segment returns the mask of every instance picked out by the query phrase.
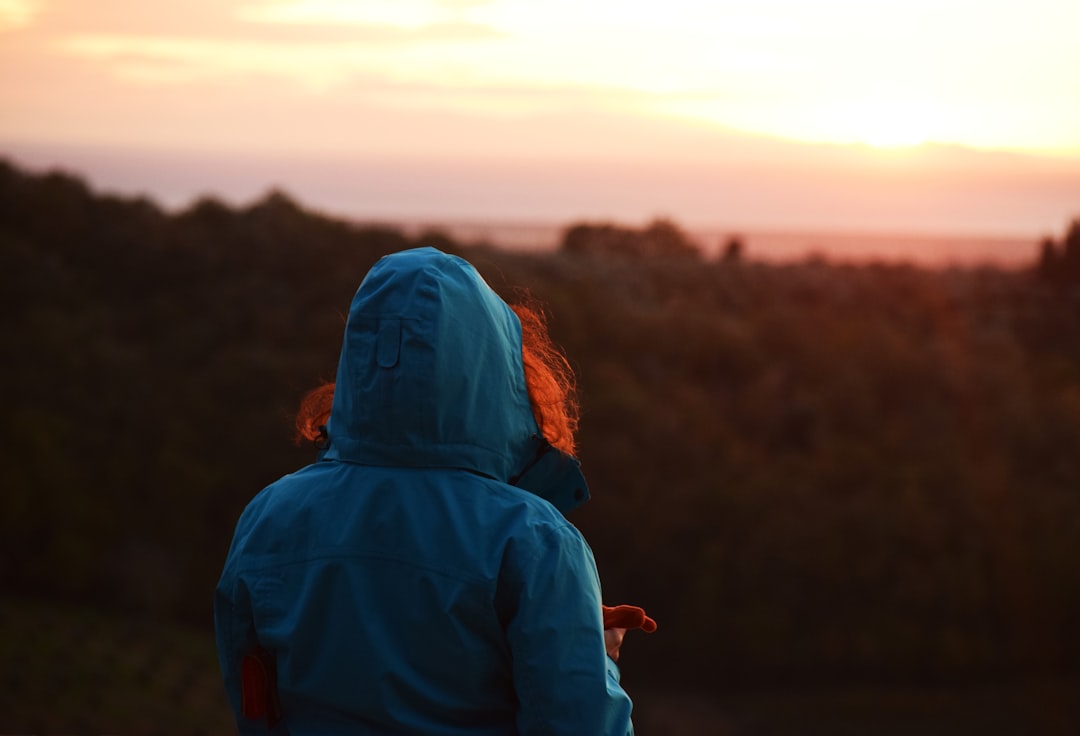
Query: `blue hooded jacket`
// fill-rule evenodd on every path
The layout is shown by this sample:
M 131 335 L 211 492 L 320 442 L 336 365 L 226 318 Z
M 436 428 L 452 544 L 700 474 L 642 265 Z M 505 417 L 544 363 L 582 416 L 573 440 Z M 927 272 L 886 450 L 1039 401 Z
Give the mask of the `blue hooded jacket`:
M 518 318 L 466 261 L 427 247 L 388 255 L 372 268 L 356 293 L 348 316 L 328 431 L 329 444 L 319 461 L 268 486 L 251 501 L 239 520 L 215 597 L 216 640 L 226 686 L 241 733 L 268 733 L 268 723 L 244 718 L 241 709 L 241 661 L 256 645 L 267 652 L 275 667 L 282 717 L 271 732 L 295 734 L 556 735 L 631 735 L 631 702 L 618 683 L 618 668 L 605 653 L 599 581 L 590 548 L 563 514 L 588 497 L 576 460 L 550 448 L 540 436 L 526 390 Z

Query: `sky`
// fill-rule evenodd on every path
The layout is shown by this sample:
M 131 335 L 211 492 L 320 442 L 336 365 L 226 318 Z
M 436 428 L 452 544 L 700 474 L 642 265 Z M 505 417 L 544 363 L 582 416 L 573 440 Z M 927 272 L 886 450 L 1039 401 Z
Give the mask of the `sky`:
M 1038 237 L 1062 231 L 1080 209 L 1080 2 L 1068 0 L 665 0 L 190 0 L 0 0 L 0 153 L 27 167 L 65 167 L 114 192 L 148 194 L 167 207 L 182 207 L 202 195 L 243 203 L 277 187 L 311 208 L 362 219 L 531 221 L 616 220 L 634 224 L 664 215 L 687 225 L 737 229 L 823 229 Z

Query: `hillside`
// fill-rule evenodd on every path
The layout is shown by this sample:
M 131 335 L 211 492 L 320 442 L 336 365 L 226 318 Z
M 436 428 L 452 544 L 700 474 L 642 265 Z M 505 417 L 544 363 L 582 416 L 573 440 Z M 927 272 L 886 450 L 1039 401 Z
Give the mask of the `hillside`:
M 463 254 L 509 300 L 524 286 L 550 309 L 554 337 L 567 351 L 582 383 L 581 458 L 595 498 L 573 518 L 594 547 L 609 602 L 638 602 L 661 622 L 661 632 L 629 642 L 623 677 L 628 687 L 731 688 L 843 684 L 1014 683 L 1034 711 L 1065 707 L 1036 684 L 1079 674 L 1080 565 L 1080 299 L 1075 282 L 1030 270 L 923 269 L 901 264 L 836 265 L 820 259 L 782 265 L 584 249 L 517 255 L 429 232 L 412 238 L 391 228 L 360 227 L 305 211 L 279 191 L 242 210 L 208 199 L 170 215 L 151 202 L 103 196 L 66 173 L 35 174 L 0 163 L 0 284 L 4 295 L 0 480 L 0 584 L 5 592 L 210 632 L 211 593 L 236 519 L 247 500 L 265 484 L 311 460 L 313 450 L 292 444 L 290 415 L 305 391 L 334 374 L 345 309 L 366 269 L 385 253 L 423 243 Z

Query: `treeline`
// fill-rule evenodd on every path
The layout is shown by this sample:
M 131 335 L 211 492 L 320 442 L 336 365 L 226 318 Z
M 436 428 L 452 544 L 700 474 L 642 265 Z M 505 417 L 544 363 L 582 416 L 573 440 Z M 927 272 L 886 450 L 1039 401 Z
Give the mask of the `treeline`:
M 312 459 L 312 449 L 292 445 L 291 414 L 305 390 L 333 376 L 347 304 L 364 273 L 382 254 L 424 243 L 466 255 L 508 300 L 524 286 L 550 308 L 553 333 L 579 372 L 582 404 L 581 455 L 595 498 L 573 517 L 595 549 L 608 601 L 643 604 L 661 623 L 658 634 L 629 641 L 623 671 L 630 680 L 674 683 L 963 679 L 1074 672 L 1080 653 L 1080 436 L 1080 299 L 1068 278 L 1047 276 L 1035 252 L 1029 272 L 974 269 L 931 271 L 903 265 L 760 264 L 741 257 L 709 262 L 674 239 L 678 227 L 660 222 L 662 241 L 637 239 L 613 227 L 577 225 L 559 253 L 516 254 L 431 233 L 412 238 L 393 228 L 361 227 L 305 211 L 280 191 L 240 209 L 207 198 L 174 215 L 148 201 L 98 195 L 71 174 L 31 174 L 7 163 L 0 166 L 0 275 L 4 344 L 0 454 L 0 583 L 5 591 L 75 600 L 150 616 L 209 624 L 211 593 L 239 510 L 260 487 Z
M 1045 238 L 1041 244 L 1037 272 L 1042 281 L 1059 286 L 1080 286 L 1080 219 L 1075 219 L 1059 243 L 1052 238 Z

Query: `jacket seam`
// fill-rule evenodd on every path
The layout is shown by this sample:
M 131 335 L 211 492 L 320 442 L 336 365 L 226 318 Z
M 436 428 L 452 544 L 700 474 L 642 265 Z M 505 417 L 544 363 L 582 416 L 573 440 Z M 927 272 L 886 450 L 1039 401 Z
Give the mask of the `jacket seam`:
M 255 566 L 238 568 L 235 574 L 240 575 L 257 573 L 304 565 L 313 562 L 336 559 L 373 559 L 394 562 L 421 569 L 461 582 L 476 585 L 483 585 L 493 581 L 479 576 L 469 576 L 402 556 L 354 548 L 271 561 Z

